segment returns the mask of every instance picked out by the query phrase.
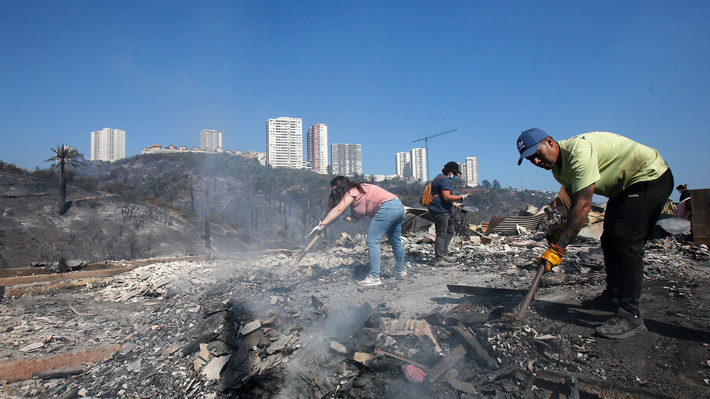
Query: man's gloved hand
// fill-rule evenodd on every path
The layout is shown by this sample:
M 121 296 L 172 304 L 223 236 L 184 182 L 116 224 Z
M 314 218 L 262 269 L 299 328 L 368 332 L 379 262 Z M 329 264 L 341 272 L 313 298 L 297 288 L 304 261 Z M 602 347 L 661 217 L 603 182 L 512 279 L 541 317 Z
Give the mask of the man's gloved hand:
M 316 226 L 315 226 L 309 234 L 309 236 L 317 233 L 323 230 L 327 227 L 327 225 L 322 223 L 322 221 Z
M 566 226 L 566 221 L 550 228 L 547 232 L 546 237 L 548 244 L 555 243 L 558 241 L 562 233 L 565 230 Z
M 550 271 L 553 267 L 558 266 L 561 262 L 562 258 L 566 252 L 566 249 L 560 248 L 555 243 L 551 243 L 548 248 L 540 257 L 538 261 L 538 265 L 546 265 L 546 271 Z
M 470 196 L 470 194 L 462 194 L 461 197 L 462 197 L 462 201 L 464 200 Z

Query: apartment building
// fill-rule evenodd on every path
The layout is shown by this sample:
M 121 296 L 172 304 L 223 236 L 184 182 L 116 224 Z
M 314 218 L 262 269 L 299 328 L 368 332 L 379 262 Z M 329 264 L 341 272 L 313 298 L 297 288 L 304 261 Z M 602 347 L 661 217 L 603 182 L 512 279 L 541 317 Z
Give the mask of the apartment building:
M 223 148 L 222 145 L 222 132 L 220 131 L 208 129 L 203 129 L 200 133 L 200 148 L 204 151 L 216 151 Z
M 459 163 L 457 162 L 459 168 L 460 174 L 457 178 L 463 180 L 465 184 L 466 180 L 467 170 L 467 166 L 465 162 L 463 163 Z
M 412 174 L 413 178 L 420 182 L 424 182 L 428 181 L 427 164 L 427 154 L 425 148 L 415 148 L 410 151 L 411 155 L 411 164 Z
M 328 129 L 326 124 L 317 124 L 310 127 L 307 133 L 307 161 L 310 165 L 313 171 L 323 174 L 328 174 Z
M 362 152 L 360 144 L 331 144 L 331 161 L 332 173 L 336 175 L 351 176 L 362 175 Z
M 465 175 L 466 185 L 473 187 L 477 187 L 479 184 L 478 170 L 477 157 L 475 156 L 466 157 L 465 166 L 466 164 Z
M 266 123 L 266 163 L 274 167 L 281 167 L 297 169 L 303 168 L 302 129 L 302 118 L 279 117 L 275 119 L 268 119 Z
M 411 156 L 411 152 L 400 152 L 396 154 L 396 175 L 403 179 L 408 179 L 412 177 Z
M 125 131 L 118 129 L 105 128 L 101 130 L 92 132 L 91 133 L 90 160 L 95 161 L 106 161 L 111 162 L 125 158 Z

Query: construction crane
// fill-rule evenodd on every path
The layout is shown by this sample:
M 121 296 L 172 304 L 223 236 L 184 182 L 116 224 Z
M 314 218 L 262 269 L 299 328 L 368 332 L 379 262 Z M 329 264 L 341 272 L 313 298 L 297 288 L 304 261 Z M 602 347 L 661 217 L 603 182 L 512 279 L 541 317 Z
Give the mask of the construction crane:
M 425 137 L 420 139 L 414 140 L 412 141 L 414 142 L 423 141 L 421 140 L 425 141 L 426 161 L 427 178 L 429 178 L 430 174 L 429 173 L 429 157 L 430 159 L 428 148 L 428 140 L 432 138 L 453 132 L 458 130 L 459 129 L 454 129 L 452 130 L 451 130 L 436 134 L 429 136 L 428 137 L 425 133 Z

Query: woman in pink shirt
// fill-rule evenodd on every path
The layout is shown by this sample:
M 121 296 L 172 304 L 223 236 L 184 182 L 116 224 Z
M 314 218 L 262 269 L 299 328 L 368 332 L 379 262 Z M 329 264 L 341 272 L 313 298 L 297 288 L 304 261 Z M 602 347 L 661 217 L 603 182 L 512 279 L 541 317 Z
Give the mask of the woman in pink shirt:
M 357 222 L 361 219 L 367 217 L 371 218 L 366 240 L 369 255 L 370 269 L 368 276 L 357 284 L 364 286 L 375 286 L 381 284 L 380 273 L 380 242 L 383 236 L 386 235 L 392 247 L 395 259 L 395 275 L 401 279 L 408 274 L 404 270 L 404 249 L 401 239 L 401 225 L 405 217 L 404 207 L 397 196 L 375 185 L 367 183 L 354 183 L 345 177 L 339 176 L 331 180 L 332 191 L 328 203 L 328 212 L 325 218 L 309 233 L 312 235 L 326 228 L 328 224 L 337 219 L 350 206 L 352 216 L 346 217 L 347 221 Z

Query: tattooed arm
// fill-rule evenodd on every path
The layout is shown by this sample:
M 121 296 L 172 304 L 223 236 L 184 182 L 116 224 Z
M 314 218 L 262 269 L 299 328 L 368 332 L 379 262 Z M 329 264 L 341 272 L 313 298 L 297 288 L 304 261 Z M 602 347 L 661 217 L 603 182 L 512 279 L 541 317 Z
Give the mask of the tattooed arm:
M 565 230 L 561 233 L 559 238 L 555 244 L 561 248 L 565 248 L 570 244 L 587 222 L 587 218 L 591 208 L 594 189 L 594 184 L 591 185 L 575 193 L 571 193 L 569 188 L 564 188 L 571 199 L 571 206 L 569 212 Z

